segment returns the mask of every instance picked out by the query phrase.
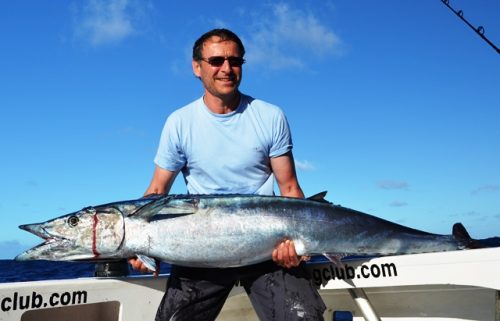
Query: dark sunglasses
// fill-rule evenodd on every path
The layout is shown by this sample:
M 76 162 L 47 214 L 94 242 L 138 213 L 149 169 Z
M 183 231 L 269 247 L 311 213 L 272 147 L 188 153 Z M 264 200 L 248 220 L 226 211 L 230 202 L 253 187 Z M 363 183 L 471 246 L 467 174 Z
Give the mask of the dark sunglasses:
M 232 56 L 228 57 L 216 56 L 211 56 L 213 57 L 205 58 L 201 58 L 201 59 L 209 64 L 214 67 L 221 67 L 227 59 L 227 62 L 228 60 L 230 66 L 233 67 L 240 67 L 244 64 L 245 60 L 241 57 L 236 57 Z

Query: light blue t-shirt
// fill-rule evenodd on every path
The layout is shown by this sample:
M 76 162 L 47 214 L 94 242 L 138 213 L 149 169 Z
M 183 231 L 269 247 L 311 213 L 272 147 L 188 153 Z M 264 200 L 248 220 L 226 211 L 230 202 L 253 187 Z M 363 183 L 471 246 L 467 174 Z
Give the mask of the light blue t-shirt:
M 273 195 L 273 177 L 270 165 L 270 158 L 280 156 L 292 150 L 292 141 L 288 123 L 284 114 L 278 107 L 242 94 L 239 106 L 235 111 L 228 114 L 215 114 L 210 111 L 201 98 L 172 113 L 168 118 L 163 129 L 157 154 L 154 161 L 159 167 L 172 171 L 182 170 L 189 194 L 222 194 L 227 193 L 260 194 Z

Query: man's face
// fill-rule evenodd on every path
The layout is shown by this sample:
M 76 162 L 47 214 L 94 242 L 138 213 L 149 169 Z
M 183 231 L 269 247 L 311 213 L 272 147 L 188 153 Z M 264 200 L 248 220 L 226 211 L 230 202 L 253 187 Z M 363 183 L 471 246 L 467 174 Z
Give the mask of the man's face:
M 205 95 L 210 95 L 222 99 L 233 98 L 238 92 L 238 88 L 241 81 L 242 74 L 242 70 L 241 66 L 231 66 L 227 59 L 221 66 L 213 66 L 206 61 L 212 57 L 240 57 L 240 53 L 237 44 L 232 41 L 222 41 L 217 37 L 212 37 L 203 44 L 202 55 L 203 60 L 192 62 L 194 74 L 201 79 L 205 88 Z

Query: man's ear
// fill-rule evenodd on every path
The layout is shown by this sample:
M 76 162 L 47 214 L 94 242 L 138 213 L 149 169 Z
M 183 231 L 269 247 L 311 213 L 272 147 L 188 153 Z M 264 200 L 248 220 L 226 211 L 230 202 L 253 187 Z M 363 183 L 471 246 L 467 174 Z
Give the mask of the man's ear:
M 192 67 L 194 75 L 198 78 L 201 78 L 201 63 L 199 61 L 193 60 L 192 61 Z

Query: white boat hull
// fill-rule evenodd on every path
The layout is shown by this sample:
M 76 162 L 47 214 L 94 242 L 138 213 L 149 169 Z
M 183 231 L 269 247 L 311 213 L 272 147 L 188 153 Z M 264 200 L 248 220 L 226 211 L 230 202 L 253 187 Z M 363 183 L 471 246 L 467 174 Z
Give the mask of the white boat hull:
M 309 265 L 314 282 L 319 285 L 321 295 L 327 306 L 324 320 L 333 320 L 334 312 L 345 311 L 351 314 L 354 320 L 371 319 L 367 304 L 381 320 L 448 320 L 500 320 L 500 248 L 395 256 L 345 262 L 347 275 L 331 264 L 315 264 Z M 153 320 L 167 281 L 167 276 L 157 277 L 97 278 L 9 283 L 0 284 L 0 320 L 41 321 L 45 320 L 56 321 L 66 320 L 121 321 Z M 258 320 L 242 287 L 235 287 L 217 320 Z

